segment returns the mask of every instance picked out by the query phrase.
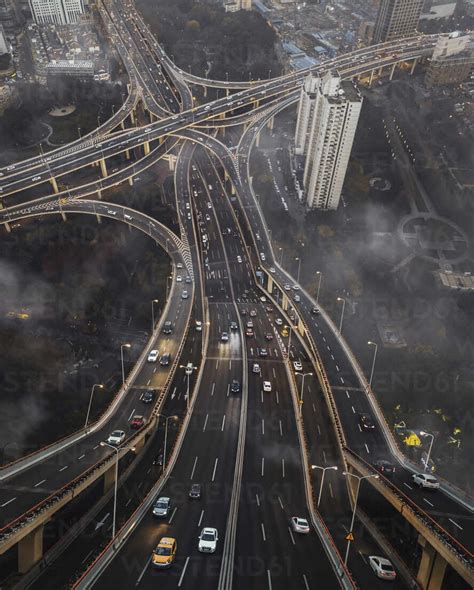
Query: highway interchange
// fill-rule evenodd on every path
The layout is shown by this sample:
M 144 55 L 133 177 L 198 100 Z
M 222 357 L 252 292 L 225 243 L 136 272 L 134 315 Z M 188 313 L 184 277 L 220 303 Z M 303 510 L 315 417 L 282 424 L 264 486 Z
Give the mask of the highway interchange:
M 124 577 L 138 587 L 167 586 L 194 587 L 196 576 L 208 587 L 297 588 L 338 587 L 336 574 L 318 535 L 296 536 L 289 527 L 289 516 L 299 515 L 312 520 L 307 494 L 307 477 L 319 484 L 320 472 L 306 473 L 305 457 L 301 452 L 295 400 L 300 383 L 293 375 L 292 361 L 297 358 L 304 362 L 304 371 L 315 373 L 306 348 L 294 334 L 287 361 L 288 340 L 274 320 L 280 315 L 276 306 L 260 299 L 264 293 L 254 279 L 263 252 L 266 269 L 274 268 L 275 290 L 269 295 L 281 302 L 285 290 L 281 286 L 295 282 L 275 261 L 268 234 L 248 178 L 248 158 L 260 126 L 278 110 L 272 100 L 285 98 L 285 105 L 295 102 L 304 73 L 299 72 L 265 82 L 243 83 L 239 92 L 195 108 L 185 75 L 172 65 L 135 12 L 132 3 L 108 3 L 102 7 L 111 37 L 130 73 L 130 93 L 121 113 L 98 134 L 37 158 L 4 167 L 0 193 L 7 208 L 0 212 L 1 219 L 8 222 L 43 213 L 86 213 L 126 222 L 163 244 L 166 237 L 159 224 L 136 211 L 126 211 L 112 203 L 83 199 L 142 172 L 164 155 L 177 154 L 175 173 L 176 207 L 180 218 L 181 240 L 171 252 L 175 278 L 184 271 L 193 277 L 194 298 L 180 299 L 188 284 L 174 280 L 166 314 L 159 320 L 173 319 L 174 331 L 168 338 L 158 333 L 143 354 L 156 347 L 176 355 L 193 308 L 189 339 L 195 341 L 194 319 L 203 320 L 206 346 L 196 379 L 197 386 L 179 454 L 161 492 L 173 498 L 170 519 L 158 523 L 148 510 L 94 586 L 120 586 Z M 129 389 L 103 424 L 73 444 L 8 476 L 0 487 L 3 526 L 8 525 L 108 453 L 99 443 L 115 428 L 124 428 L 136 410 L 143 387 L 163 388 L 169 376 L 166 371 L 143 361 Z M 293 303 L 296 312 L 305 323 L 320 354 L 334 397 L 348 447 L 370 464 L 379 458 L 395 460 L 381 428 L 369 433 L 361 431 L 358 412 L 373 412 L 367 394 L 336 331 L 325 314 L 313 315 L 314 300 L 300 288 L 301 303 Z M 316 376 L 307 376 L 302 418 L 309 442 L 309 459 L 320 465 L 337 463 L 343 468 L 329 414 Z M 411 472 L 400 465 L 393 482 L 457 541 L 468 548 L 472 537 L 471 511 L 443 492 L 429 498 L 411 485 Z M 430 52 L 436 40 L 434 36 L 401 41 L 386 47 L 370 48 L 325 64 L 321 71 L 337 65 L 345 77 L 353 77 L 374 67 Z M 94 179 L 51 195 L 31 197 L 28 190 L 101 159 L 135 150 L 162 137 L 168 138 L 106 178 Z M 219 126 L 223 112 L 235 116 L 234 126 L 245 121 L 245 106 L 256 107 L 256 100 L 268 101 L 255 113 L 233 152 L 226 143 L 206 133 L 206 126 Z M 350 512 L 344 477 L 337 473 L 329 475 L 320 514 L 328 517 L 337 513 L 347 522 Z M 170 533 L 178 539 L 179 551 L 175 565 L 168 573 L 152 571 L 148 561 L 159 536 Z M 185 413 L 183 372 L 177 367 L 164 404 L 168 415 Z M 111 133 L 114 125 L 130 116 L 139 96 L 155 122 L 143 126 Z M 204 558 L 197 553 L 197 536 L 201 526 L 214 526 L 220 531 L 216 554 Z M 348 564 L 361 587 L 379 587 L 363 556 L 351 557 Z M 190 502 L 186 494 L 192 482 L 200 482 L 204 489 L 200 502 Z M 339 553 L 343 553 L 345 532 L 330 526 Z M 229 201 L 229 185 L 222 181 L 222 166 L 232 182 L 237 198 Z M 253 337 L 244 336 L 251 309 L 255 311 Z M 229 391 L 233 378 L 240 382 L 239 394 Z M 272 392 L 263 392 L 263 380 L 272 382 Z M 228 82 L 210 82 L 209 86 L 232 87 Z M 228 332 L 230 341 L 222 342 L 222 332 Z M 254 363 L 260 364 L 260 371 L 254 374 Z M 268 348 L 265 358 L 259 351 Z M 373 541 L 366 542 L 376 552 Z

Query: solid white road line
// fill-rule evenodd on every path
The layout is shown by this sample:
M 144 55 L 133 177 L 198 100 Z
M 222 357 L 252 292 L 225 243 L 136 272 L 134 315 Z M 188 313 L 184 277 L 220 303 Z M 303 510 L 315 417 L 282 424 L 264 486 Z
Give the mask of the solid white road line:
M 187 568 L 190 557 L 188 556 L 186 559 L 181 575 L 178 583 L 178 587 L 181 587 L 184 576 Z
M 208 419 L 208 414 L 206 414 L 206 416 L 203 428 L 203 433 L 205 430 L 207 425 Z
M 46 479 L 44 479 L 39 482 L 35 484 L 34 485 L 35 488 L 39 486 L 45 482 L 46 482 Z
M 6 506 L 15 500 L 16 500 L 16 497 L 13 498 L 2 504 L 0 506 L 2 508 Z
M 212 477 L 212 480 L 211 480 L 213 483 L 215 478 L 217 466 L 218 462 L 218 458 L 216 458 L 215 461 Z
M 190 477 L 190 478 L 192 481 L 193 477 L 196 466 L 198 460 L 198 456 L 196 456 L 194 462 L 192 470 Z
M 204 513 L 204 510 L 202 510 L 200 516 L 197 526 L 200 527 L 201 525 Z
M 295 542 L 294 537 L 292 531 L 290 527 L 288 527 L 289 534 L 293 545 L 295 545 Z

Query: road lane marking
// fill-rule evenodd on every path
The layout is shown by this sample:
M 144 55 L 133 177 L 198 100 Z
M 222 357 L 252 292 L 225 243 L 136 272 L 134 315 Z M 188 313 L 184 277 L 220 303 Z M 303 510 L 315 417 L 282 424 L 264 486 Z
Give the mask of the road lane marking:
M 277 390 L 276 392 L 276 399 L 278 405 L 279 403 L 279 395 Z
M 264 474 L 264 459 L 262 456 L 261 467 L 261 475 L 263 478 Z
M 272 586 L 270 570 L 267 570 L 267 576 L 268 586 L 269 590 L 272 590 Z
M 432 507 L 434 507 L 434 505 L 429 501 L 425 498 L 422 499 L 426 502 L 426 503 Z
M 350 395 L 347 389 L 346 391 L 346 395 L 348 399 L 350 399 Z
M 34 485 L 35 488 L 46 482 L 46 479 L 44 479 L 39 482 L 35 484 Z
M 284 507 L 281 499 L 279 495 L 278 498 L 278 500 L 282 510 L 284 510 Z
M 282 423 L 280 419 L 279 421 L 279 428 L 280 436 L 282 436 Z
M 290 527 L 288 527 L 288 531 L 293 545 L 295 545 L 295 542 L 294 537 L 292 531 Z
M 261 420 L 262 434 L 263 436 L 265 433 L 264 420 L 264 419 Z
M 322 450 L 323 458 L 324 462 L 327 463 L 326 454 L 324 450 Z
M 147 386 L 149 386 L 151 382 L 151 380 L 150 378 L 147 382 Z
M 314 403 L 312 403 L 313 412 L 316 413 L 316 409 Z
M 93 450 L 97 449 L 100 445 L 98 443 L 97 445 L 93 447 Z
M 229 371 L 231 371 L 232 363 L 231 359 L 230 361 L 229 359 Z
M 368 454 L 370 453 L 370 451 L 367 445 L 367 443 L 365 443 L 365 448 Z
M 358 552 L 360 556 L 364 562 L 365 563 L 367 564 L 367 561 L 363 553 L 360 552 L 362 551 L 358 551 Z
M 212 477 L 212 480 L 210 481 L 214 482 L 216 473 L 217 466 L 218 462 L 218 458 L 216 458 L 215 461 Z
M 331 357 L 334 362 L 335 360 L 333 353 L 332 355 L 331 353 Z
M 83 454 L 77 458 L 79 459 L 77 460 L 80 460 L 84 458 L 85 456 L 85 454 Z
M 216 370 L 218 370 L 219 364 L 219 360 L 217 360 L 216 363 Z
M 329 487 L 330 493 L 331 498 L 334 498 L 332 485 L 330 481 L 329 483 Z
M 227 397 L 229 397 L 230 393 L 230 384 L 228 384 L 227 387 Z
M 258 494 L 256 494 L 256 502 L 258 507 L 260 507 L 260 500 Z
M 272 371 L 274 379 L 276 379 L 276 374 L 275 369 L 276 368 L 272 367 Z
M 261 401 L 263 405 L 263 390 L 261 390 Z
M 221 431 L 221 432 L 224 431 L 225 423 L 226 419 L 226 415 L 224 415 L 222 420 Z
M 135 413 L 135 409 L 133 409 L 128 419 L 128 421 L 130 421 Z
M 282 461 L 282 477 L 285 478 L 285 462 L 283 458 Z
M 92 548 L 83 559 L 81 562 L 82 565 L 89 557 L 90 557 L 94 550 Z
M 206 416 L 203 428 L 203 432 L 205 431 L 208 420 L 208 414 L 206 414 Z
M 344 385 L 344 380 L 341 376 L 340 379 L 341 383 L 343 383 Z
M 2 508 L 6 506 L 15 500 L 16 500 L 16 497 L 15 497 L 0 505 L 1 509 Z
M 457 523 L 450 518 L 447 519 L 454 525 L 461 530 L 463 530 L 463 527 L 462 527 Z
M 355 415 L 355 411 L 354 406 L 351 406 L 353 412 Z
M 69 466 L 67 466 L 69 465 L 65 466 L 60 469 L 59 468 L 59 472 L 61 472 L 67 469 Z
M 403 481 L 403 485 L 404 485 L 410 490 L 414 489 L 411 487 L 413 486 L 411 486 L 408 484 L 404 482 Z
M 339 373 L 340 370 L 338 365 L 336 363 L 336 369 Z
M 200 516 L 197 526 L 200 527 L 201 525 L 204 514 L 204 510 L 202 510 Z
M 358 425 L 360 433 L 361 431 L 362 433 L 362 429 L 359 423 Z
M 212 385 L 211 392 L 211 396 L 215 395 L 214 394 L 215 384 L 215 381 Z
M 264 525 L 265 524 L 261 523 L 261 529 L 262 533 L 263 541 L 266 541 L 266 538 Z
M 192 470 L 190 477 L 190 478 L 192 481 L 193 477 L 196 466 L 198 460 L 198 456 L 196 456 L 194 462 Z
M 181 587 L 184 576 L 189 562 L 190 557 L 188 556 L 186 559 L 178 584 L 178 587 Z
M 319 424 L 317 424 L 317 426 L 318 434 L 321 435 L 321 430 Z
M 306 590 L 310 590 L 310 588 L 305 574 L 303 574 L 303 579 L 305 586 Z

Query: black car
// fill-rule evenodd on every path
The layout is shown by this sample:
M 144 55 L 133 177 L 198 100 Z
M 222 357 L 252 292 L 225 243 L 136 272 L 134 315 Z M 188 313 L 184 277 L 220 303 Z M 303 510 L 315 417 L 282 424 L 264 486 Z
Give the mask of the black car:
M 168 366 L 171 360 L 171 355 L 170 353 L 166 353 L 162 355 L 160 359 L 160 365 L 163 366 Z
M 369 414 L 365 413 L 360 413 L 359 416 L 359 420 L 362 430 L 369 431 L 373 431 L 375 428 L 375 424 L 372 418 Z
M 201 485 L 196 483 L 197 484 L 192 484 L 189 493 L 189 498 L 192 499 L 200 499 L 201 497 Z
M 167 335 L 171 334 L 173 329 L 173 325 L 171 321 L 165 321 L 164 325 L 163 326 L 162 332 Z
M 313 306 L 311 310 L 311 313 L 314 315 L 319 315 L 320 313 L 320 311 L 318 307 L 314 306 Z
M 151 403 L 154 401 L 155 397 L 155 392 L 152 390 L 147 390 L 141 395 L 140 400 L 144 403 Z
M 240 391 L 240 383 L 238 380 L 234 379 L 233 378 L 231 385 L 231 392 L 234 393 L 239 393 Z
M 383 460 L 377 460 L 374 465 L 379 472 L 386 476 L 392 475 L 395 471 L 395 467 L 392 462 L 391 464 L 389 461 L 385 460 L 381 459 Z
M 266 348 L 261 348 L 259 352 L 259 356 L 262 357 L 266 357 L 268 356 L 268 352 Z
M 153 464 L 154 465 L 162 466 L 163 464 L 163 453 L 161 452 L 154 457 Z
M 233 320 L 230 324 L 230 328 L 233 332 L 234 331 L 238 330 L 238 324 L 234 321 Z

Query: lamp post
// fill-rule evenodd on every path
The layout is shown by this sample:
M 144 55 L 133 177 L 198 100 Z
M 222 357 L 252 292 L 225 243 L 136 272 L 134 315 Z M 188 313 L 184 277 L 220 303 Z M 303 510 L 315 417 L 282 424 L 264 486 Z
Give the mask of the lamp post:
M 374 346 L 374 352 L 371 369 L 369 381 L 369 388 L 371 388 L 372 387 L 372 383 L 374 372 L 375 365 L 378 347 L 376 343 L 372 341 L 368 341 L 368 345 L 370 346 Z
M 94 392 L 96 387 L 103 389 L 105 385 L 101 384 L 94 384 L 91 391 L 89 403 L 85 421 L 84 428 L 87 428 L 87 423 L 88 425 L 89 418 Z
M 155 323 L 154 308 L 154 304 L 159 302 L 159 300 L 157 299 L 155 299 L 151 301 L 152 323 L 152 334 L 153 334 L 155 327 Z
M 360 486 L 362 480 L 371 478 L 378 479 L 380 475 L 375 474 L 363 476 L 359 476 L 355 474 L 348 472 L 344 471 L 343 474 L 344 476 L 348 476 L 356 478 L 358 480 L 353 510 L 350 528 L 349 535 L 352 535 L 355 517 L 357 506 L 358 499 Z M 344 563 L 347 567 L 347 563 L 349 554 L 351 540 L 349 539 L 347 543 L 346 551 L 345 556 Z
M 113 450 L 116 453 L 115 468 L 114 498 L 113 516 L 112 531 L 112 539 L 116 538 L 115 537 L 116 527 L 116 516 L 117 502 L 118 480 L 118 474 L 119 452 L 121 450 L 128 450 L 135 451 L 135 447 L 131 446 L 127 447 L 117 447 L 110 444 L 104 441 L 100 442 L 100 446 L 104 447 L 106 446 Z
M 282 266 L 283 256 L 283 248 L 281 247 L 278 248 L 280 252 L 280 266 Z
M 430 460 L 431 453 L 434 440 L 434 434 L 428 432 L 422 431 L 420 431 L 420 435 L 424 436 L 428 436 L 431 437 L 431 440 L 428 452 L 426 461 L 425 462 L 423 471 L 425 472 Z
M 316 271 L 316 273 L 319 277 L 318 285 L 317 289 L 316 304 L 317 306 L 319 303 L 319 299 L 321 284 L 322 276 L 322 272 L 320 271 Z
M 300 257 L 296 257 L 295 260 L 298 261 L 298 265 L 297 280 L 297 284 L 299 284 L 300 278 L 301 260 L 301 258 Z
M 167 441 L 168 425 L 168 421 L 172 419 L 173 420 L 177 420 L 178 416 L 176 415 L 166 416 L 162 414 L 158 414 L 158 417 L 164 418 L 165 422 L 165 431 L 164 446 L 163 461 L 162 472 L 164 472 L 166 467 L 167 447 Z
M 299 376 L 302 377 L 302 381 L 300 393 L 299 406 L 300 406 L 299 411 L 299 415 L 301 419 L 302 413 L 303 400 L 304 392 L 304 381 L 306 376 L 311 376 L 313 375 L 312 371 L 307 373 L 295 373 L 295 376 Z
M 123 349 L 126 348 L 128 349 L 131 348 L 131 344 L 127 343 L 123 344 L 121 344 L 121 359 L 122 379 L 122 387 L 125 383 L 125 379 L 124 362 Z
M 341 297 L 337 297 L 337 301 L 341 302 L 342 300 L 343 306 L 342 304 L 342 309 L 340 318 L 339 329 L 340 335 L 342 332 L 342 328 L 344 315 L 345 305 L 345 299 Z
M 339 467 L 335 466 L 332 466 L 324 467 L 316 465 L 311 465 L 311 469 L 319 469 L 323 471 L 319 490 L 317 505 L 317 508 L 319 508 L 321 499 L 324 481 L 325 476 L 325 472 L 328 470 L 332 470 L 337 471 Z
M 196 366 L 189 367 L 189 368 L 185 365 L 180 365 L 180 368 L 182 368 L 186 370 L 187 385 L 187 391 L 186 395 L 187 403 L 187 409 L 189 412 L 190 396 L 190 376 L 194 370 L 198 370 Z

